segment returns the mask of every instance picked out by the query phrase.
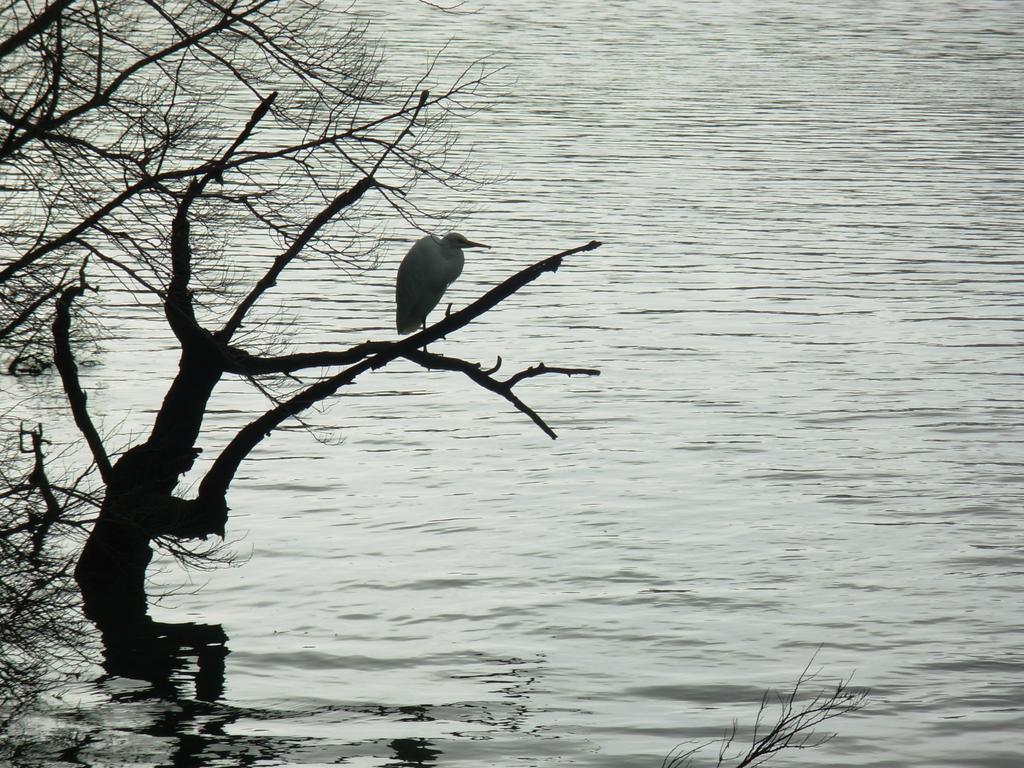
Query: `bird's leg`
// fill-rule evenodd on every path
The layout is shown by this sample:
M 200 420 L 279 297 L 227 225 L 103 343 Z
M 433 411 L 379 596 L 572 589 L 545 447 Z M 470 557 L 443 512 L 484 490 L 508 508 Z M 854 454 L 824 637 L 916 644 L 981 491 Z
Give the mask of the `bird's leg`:
M 425 316 L 422 322 L 422 330 L 426 330 L 426 325 Z M 427 353 L 427 346 L 428 345 L 424 344 L 422 350 L 425 353 Z
M 452 305 L 451 303 L 448 303 L 445 312 L 445 318 L 449 317 L 451 313 Z M 425 344 L 422 351 L 427 352 L 427 348 Z M 424 330 L 425 328 L 425 318 L 424 320 Z

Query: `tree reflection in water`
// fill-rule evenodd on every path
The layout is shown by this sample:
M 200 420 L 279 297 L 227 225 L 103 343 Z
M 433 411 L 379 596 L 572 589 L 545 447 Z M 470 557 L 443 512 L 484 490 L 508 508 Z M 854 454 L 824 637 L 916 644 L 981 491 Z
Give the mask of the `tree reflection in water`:
M 223 695 L 227 636 L 220 624 L 171 623 L 157 622 L 146 616 L 142 620 L 122 625 L 100 627 L 104 649 L 104 668 L 108 675 L 144 681 L 150 684 L 145 697 L 180 702 L 192 698 L 190 688 L 194 688 L 194 699 L 204 702 L 215 702 Z
M 369 756 L 386 766 L 433 766 L 443 751 L 427 738 L 377 738 L 346 743 L 330 739 L 253 733 L 276 721 L 286 727 L 296 721 L 338 723 L 370 717 L 384 723 L 476 722 L 500 730 L 520 724 L 526 709 L 517 703 L 501 713 L 460 706 L 341 704 L 304 712 L 246 708 L 223 702 L 228 638 L 221 624 L 157 622 L 147 615 L 120 622 L 108 613 L 96 624 L 102 647 L 96 648 L 94 629 L 83 617 L 69 568 L 32 569 L 14 550 L 5 549 L 0 565 L 3 578 L 0 599 L 3 686 L 0 690 L 0 764 L 26 768 L 57 762 L 89 767 L 141 760 L 175 768 L 211 768 L 297 761 L 309 754 L 328 761 Z M 501 666 L 518 660 L 493 660 Z M 88 683 L 98 666 L 103 670 Z
M 67 553 L 91 508 L 85 495 L 65 492 L 61 502 L 41 471 L 42 430 L 21 430 L 30 443 L 29 465 L 21 476 L 0 476 L 7 489 L 0 492 L 0 765 L 32 768 L 57 762 L 89 767 L 139 761 L 177 768 L 223 768 L 269 763 L 334 763 L 363 758 L 393 768 L 421 768 L 439 763 L 445 742 L 489 741 L 492 752 L 530 735 L 530 699 L 539 660 L 474 655 L 460 661 L 461 675 L 486 682 L 489 695 L 483 701 L 402 705 L 365 702 L 334 703 L 309 710 L 248 708 L 224 702 L 228 636 L 221 625 L 154 621 L 146 611 L 147 599 L 129 603 L 79 598 Z M 807 668 L 789 693 L 766 695 L 756 722 L 767 722 L 768 703 L 776 701 L 781 712 L 773 726 L 719 765 L 752 766 L 785 749 L 815 747 L 832 737 L 814 730 L 833 718 L 860 710 L 867 694 L 841 681 L 835 689 L 804 695 L 815 674 Z M 664 768 L 685 768 L 698 751 L 685 746 L 666 757 Z M 355 722 L 363 736 L 344 741 L 336 735 Z M 280 734 L 293 726 L 297 732 L 317 734 L 300 737 Z M 92 702 L 69 703 L 76 691 Z M 722 756 L 731 749 L 735 731 L 727 740 Z M 88 684 L 98 665 L 104 670 Z
M 468 724 L 494 735 L 520 731 L 528 710 L 522 702 L 531 679 L 517 673 L 534 665 L 519 659 L 487 658 L 478 661 L 516 682 L 488 704 L 395 705 L 346 702 L 306 711 L 247 708 L 224 701 L 228 637 L 221 624 L 156 622 L 150 615 L 84 606 L 73 578 L 67 527 L 49 526 L 41 536 L 34 495 L 7 494 L 0 505 L 0 764 L 21 768 L 64 762 L 87 767 L 139 761 L 177 768 L 209 768 L 298 761 L 330 762 L 361 757 L 392 766 L 435 765 L 443 750 L 427 738 L 440 730 L 463 730 Z M 350 721 L 368 718 L 384 725 L 371 738 L 342 741 L 329 735 Z M 319 737 L 281 735 L 296 723 L 307 733 L 311 722 L 325 726 Z M 410 721 L 424 724 L 423 735 L 407 736 Z M 73 530 L 77 519 L 69 510 L 58 518 Z

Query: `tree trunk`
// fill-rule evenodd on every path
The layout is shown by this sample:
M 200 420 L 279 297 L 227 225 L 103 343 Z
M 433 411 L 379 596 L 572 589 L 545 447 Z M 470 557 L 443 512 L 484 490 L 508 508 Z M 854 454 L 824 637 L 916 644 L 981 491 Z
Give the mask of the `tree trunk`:
M 75 577 L 80 587 L 87 616 L 102 627 L 138 621 L 146 615 L 147 601 L 145 589 L 146 569 L 152 557 L 151 541 L 158 536 L 168 536 L 182 540 L 204 538 L 212 533 L 223 536 L 227 510 L 224 504 L 203 505 L 175 497 L 174 492 L 179 478 L 190 469 L 198 453 L 195 444 L 210 395 L 221 375 L 221 368 L 207 355 L 183 349 L 177 376 L 166 394 L 149 439 L 121 455 L 111 469 L 104 502 L 76 566 Z
M 101 627 L 140 620 L 147 612 L 147 602 L 145 587 L 146 570 L 152 556 L 149 534 L 129 517 L 105 504 L 76 564 L 75 576 L 80 588 L 87 617 Z

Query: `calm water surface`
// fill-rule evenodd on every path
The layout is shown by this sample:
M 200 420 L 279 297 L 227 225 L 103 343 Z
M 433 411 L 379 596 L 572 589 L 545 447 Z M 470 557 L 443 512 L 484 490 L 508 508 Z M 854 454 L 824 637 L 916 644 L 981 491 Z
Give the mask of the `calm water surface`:
M 444 351 L 482 360 L 596 366 L 601 378 L 535 381 L 521 391 L 561 435 L 554 443 L 502 403 L 454 377 L 400 366 L 369 376 L 319 420 L 337 440 L 322 446 L 297 429 L 268 440 L 232 486 L 230 534 L 244 566 L 191 577 L 199 593 L 167 597 L 153 612 L 160 619 L 221 623 L 230 638 L 225 695 L 220 703 L 132 704 L 127 681 L 86 686 L 77 721 L 97 734 L 81 755 L 96 764 L 233 765 L 654 766 L 680 740 L 717 738 L 734 720 L 752 722 L 762 690 L 791 684 L 815 653 L 823 684 L 848 675 L 873 691 L 868 710 L 835 722 L 837 740 L 777 764 L 831 766 L 1017 766 L 1024 759 L 1023 526 L 1024 143 L 1024 7 L 1014 3 L 566 2 L 507 1 L 466 5 L 468 12 L 443 16 L 422 3 L 382 4 L 372 16 L 397 72 L 419 72 L 436 49 L 450 40 L 437 81 L 488 53 L 504 70 L 506 97 L 464 126 L 480 166 L 505 178 L 473 194 L 459 229 L 496 247 L 471 261 L 450 295 L 457 306 L 533 259 L 594 239 L 605 242 L 443 345 Z M 395 224 L 387 263 L 346 285 L 331 268 L 310 267 L 282 302 L 315 301 L 303 322 L 341 343 L 390 336 L 393 269 L 413 234 Z M 122 347 L 94 371 L 95 401 L 144 424 L 173 353 L 145 357 Z M 223 391 L 211 421 L 211 446 L 242 422 L 241 408 L 258 402 L 240 386 Z M 179 589 L 187 577 L 167 565 L 156 585 Z

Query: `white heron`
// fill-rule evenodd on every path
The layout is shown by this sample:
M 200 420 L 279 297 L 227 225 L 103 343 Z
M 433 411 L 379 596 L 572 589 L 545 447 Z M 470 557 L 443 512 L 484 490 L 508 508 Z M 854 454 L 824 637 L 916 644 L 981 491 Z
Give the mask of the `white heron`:
M 396 285 L 396 324 L 398 333 L 405 334 L 425 327 L 427 314 L 438 304 L 446 289 L 461 273 L 464 265 L 463 248 L 481 247 L 489 248 L 489 246 L 469 240 L 460 233 L 450 232 L 442 238 L 432 235 L 425 236 L 417 241 L 405 256 L 398 270 Z

